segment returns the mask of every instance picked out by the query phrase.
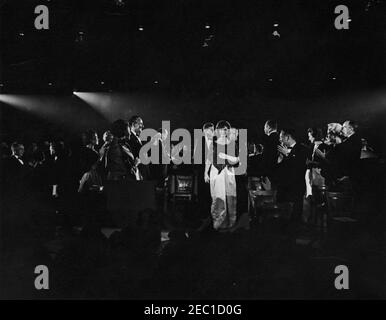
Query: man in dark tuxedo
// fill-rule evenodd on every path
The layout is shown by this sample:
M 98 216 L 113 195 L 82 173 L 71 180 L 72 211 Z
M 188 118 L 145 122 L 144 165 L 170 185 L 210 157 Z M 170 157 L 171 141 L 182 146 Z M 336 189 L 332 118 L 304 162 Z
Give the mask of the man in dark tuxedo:
M 282 129 L 279 137 L 281 145 L 276 148 L 279 152 L 278 167 L 278 173 L 279 177 L 278 182 L 278 187 L 277 198 L 278 202 L 294 202 L 292 219 L 296 222 L 301 222 L 303 207 L 303 199 L 305 192 L 306 186 L 305 182 L 306 162 L 308 154 L 308 149 L 303 145 L 297 142 L 293 130 L 289 129 Z
M 204 220 L 200 227 L 199 232 L 211 226 L 211 199 L 209 177 L 209 172 L 205 172 L 206 164 L 205 166 L 206 157 L 210 155 L 213 147 L 214 124 L 208 122 L 203 125 L 203 136 L 201 142 L 201 146 L 196 142 L 193 152 L 193 157 L 194 157 L 201 152 L 201 164 L 197 165 L 196 169 L 198 181 L 198 194 L 199 216 Z
M 129 140 L 129 145 L 132 152 L 136 160 L 135 160 L 142 178 L 143 180 L 149 179 L 150 175 L 150 170 L 148 166 L 140 163 L 139 154 L 142 147 L 142 142 L 140 139 L 140 135 L 144 127 L 144 123 L 141 117 L 137 115 L 130 117 L 129 124 L 130 130 L 131 132 Z
M 357 171 L 360 159 L 362 144 L 361 137 L 356 133 L 358 128 L 357 124 L 352 121 L 345 121 L 342 128 L 342 133 L 345 139 L 339 146 L 339 151 L 341 156 L 340 163 L 340 168 L 343 175 L 355 179 L 358 173 Z
M 15 242 L 17 237 L 21 234 L 25 226 L 28 226 L 29 209 L 31 204 L 27 184 L 27 175 L 28 169 L 23 159 L 24 151 L 24 146 L 20 143 L 14 142 L 11 146 L 12 155 L 6 161 L 4 169 L 4 180 L 1 181 L 2 187 L 1 193 L 2 195 L 2 204 L 0 222 L 0 231 L 1 237 L 0 241 L 7 244 L 3 246 L 10 248 Z
M 23 160 L 24 150 L 24 145 L 20 143 L 14 142 L 11 146 L 12 156 L 7 160 L 5 176 L 6 174 L 6 180 L 8 187 L 20 189 L 25 183 L 26 173 L 26 168 L 25 164 Z
M 262 166 L 262 171 L 263 175 L 269 178 L 272 183 L 275 179 L 275 171 L 277 163 L 278 158 L 278 154 L 277 147 L 279 144 L 279 135 L 277 131 L 277 122 L 273 120 L 269 120 L 265 122 L 264 128 L 265 138 L 263 142 Z

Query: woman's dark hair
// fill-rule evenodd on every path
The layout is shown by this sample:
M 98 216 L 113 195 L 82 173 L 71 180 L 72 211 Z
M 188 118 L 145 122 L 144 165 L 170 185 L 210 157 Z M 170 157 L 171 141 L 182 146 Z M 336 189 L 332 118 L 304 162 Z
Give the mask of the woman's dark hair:
M 322 129 L 320 128 L 308 128 L 307 133 L 310 133 L 312 136 L 316 141 L 320 141 L 324 138 L 323 136 Z
M 129 120 L 129 125 L 130 127 L 140 119 L 140 116 L 136 115 L 132 116 Z
M 128 122 L 124 120 L 120 119 L 112 123 L 111 128 L 111 130 L 110 130 L 114 137 L 120 138 L 126 135 L 128 131 Z
M 216 129 L 223 129 L 227 128 L 229 130 L 231 127 L 230 123 L 228 121 L 224 120 L 220 120 L 216 125 Z
M 88 130 L 85 134 L 85 140 L 86 144 L 90 144 L 93 140 L 95 136 L 96 134 L 97 136 L 97 132 L 94 130 Z M 55 147 L 59 145 L 57 142 L 55 145 Z

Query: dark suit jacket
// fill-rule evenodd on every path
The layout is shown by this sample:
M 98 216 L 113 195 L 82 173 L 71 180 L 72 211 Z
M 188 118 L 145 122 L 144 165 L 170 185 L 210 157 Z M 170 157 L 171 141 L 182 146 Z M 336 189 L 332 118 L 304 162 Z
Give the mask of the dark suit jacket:
M 91 165 L 95 163 L 98 160 L 99 156 L 98 152 L 95 151 L 85 146 L 84 146 L 80 148 L 79 158 L 80 156 L 79 163 L 79 169 L 78 180 L 80 180 L 84 173 L 89 171 L 91 167 Z M 47 159 L 47 163 L 50 168 L 50 171 L 55 171 L 55 170 L 51 168 L 57 167 L 51 158 L 53 157 L 48 157 Z
M 131 134 L 129 140 L 129 146 L 135 158 L 139 158 L 139 154 L 142 147 L 142 143 L 131 131 Z M 150 173 L 150 169 L 148 165 L 139 164 L 138 168 L 144 180 L 150 179 L 151 174 Z
M 195 145 L 193 155 L 193 162 L 194 160 L 194 155 L 201 151 L 201 164 L 195 164 L 195 171 L 197 175 L 198 193 L 198 199 L 200 211 L 199 213 L 200 217 L 207 217 L 210 213 L 211 198 L 210 193 L 210 183 L 205 183 L 204 179 L 205 165 L 205 156 L 208 151 L 208 155 L 210 151 L 208 148 L 206 141 L 204 137 L 202 137 L 201 144 L 201 150 L 198 150 L 198 146 Z M 212 143 L 212 149 L 213 147 L 213 141 Z
M 133 160 L 129 159 L 122 149 L 121 145 L 125 142 L 115 137 L 114 138 L 110 145 L 106 155 L 107 161 L 107 179 L 111 180 L 124 178 L 134 179 L 131 169 L 132 164 Z
M 269 136 L 265 136 L 264 142 L 263 144 L 264 148 L 262 158 L 262 172 L 264 176 L 267 176 L 272 180 L 277 163 L 278 155 L 277 147 L 280 143 L 279 142 L 279 136 L 277 132 L 273 132 Z
M 21 189 L 23 187 L 25 187 L 26 181 L 27 172 L 27 168 L 25 164 L 24 165 L 20 163 L 16 157 L 12 156 L 10 158 L 6 160 L 4 174 L 4 179 L 6 184 L 6 188 L 8 188 L 14 192 Z
M 284 158 L 280 164 L 278 164 L 279 171 L 278 190 L 278 200 L 287 201 L 295 200 L 300 198 L 304 195 L 305 189 L 305 181 L 306 161 L 308 154 L 308 149 L 303 145 L 299 143 L 296 143 L 288 156 Z
M 344 176 L 349 176 L 351 177 L 357 173 L 358 166 L 360 159 L 361 152 L 362 146 L 361 138 L 356 133 L 337 146 L 339 150 L 339 166 L 340 170 Z
M 206 142 L 205 137 L 202 137 L 201 143 L 201 147 L 200 151 L 199 148 L 198 144 L 195 144 L 193 152 L 193 161 L 192 159 L 193 162 L 197 153 L 201 152 L 201 164 L 195 164 L 196 170 L 197 168 L 200 173 L 199 180 L 204 179 L 204 177 L 206 154 L 210 155 L 209 154 L 211 151 L 213 154 L 213 142 L 212 140 L 211 148 L 209 149 Z
M 130 149 L 132 152 L 134 156 L 134 157 L 139 158 L 139 154 L 140 150 L 142 147 L 142 143 L 132 132 L 129 139 L 129 143 Z

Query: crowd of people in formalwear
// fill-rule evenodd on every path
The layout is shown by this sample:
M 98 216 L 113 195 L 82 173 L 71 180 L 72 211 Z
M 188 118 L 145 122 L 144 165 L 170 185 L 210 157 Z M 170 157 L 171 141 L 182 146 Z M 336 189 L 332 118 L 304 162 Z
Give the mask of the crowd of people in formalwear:
M 307 129 L 308 143 L 301 142 L 302 135 L 295 133 L 292 129 L 279 126 L 275 120 L 267 120 L 264 126 L 264 139 L 258 143 L 249 141 L 246 149 L 248 153 L 246 170 L 240 174 L 235 174 L 235 170 L 240 164 L 238 130 L 224 120 L 220 121 L 215 125 L 208 122 L 202 126 L 204 155 L 212 153 L 211 157 L 205 157 L 201 165 L 173 165 L 173 158 L 177 153 L 186 152 L 184 148 L 173 148 L 168 152 L 164 144 L 169 134 L 166 130 L 160 128 L 151 141 L 158 149 L 160 157 L 171 160 L 171 164 L 142 164 L 139 154 L 144 142 L 139 138 L 145 124 L 140 116 L 134 116 L 128 121 L 120 119 L 112 123 L 111 127 L 103 135 L 101 144 L 97 132 L 91 130 L 82 134 L 81 143 L 76 147 L 69 147 L 64 141 L 33 143 L 25 151 L 23 143 L 13 142 L 10 147 L 2 143 L 2 192 L 7 213 L 3 215 L 3 220 L 7 222 L 20 211 L 28 211 L 31 203 L 35 202 L 36 196 L 56 199 L 57 210 L 70 211 L 77 205 L 83 213 L 81 221 L 76 223 L 98 227 L 107 222 L 102 217 L 105 210 L 104 187 L 106 181 L 131 180 L 156 180 L 158 186 L 163 187 L 165 180 L 171 174 L 191 172 L 195 174 L 198 186 L 197 212 L 202 222 L 197 231 L 210 229 L 222 232 L 232 232 L 241 228 L 249 229 L 248 206 L 248 177 L 260 177 L 269 188 L 277 191 L 277 202 L 289 202 L 293 204 L 292 220 L 302 222 L 303 204 L 305 199 L 311 198 L 316 186 L 326 186 L 329 190 L 354 193 L 359 189 L 360 175 L 359 169 L 361 157 L 376 157 L 375 153 L 359 135 L 357 124 L 352 121 L 346 121 L 342 124 L 330 122 L 325 129 L 311 128 Z M 69 199 L 74 196 L 82 200 L 72 203 Z

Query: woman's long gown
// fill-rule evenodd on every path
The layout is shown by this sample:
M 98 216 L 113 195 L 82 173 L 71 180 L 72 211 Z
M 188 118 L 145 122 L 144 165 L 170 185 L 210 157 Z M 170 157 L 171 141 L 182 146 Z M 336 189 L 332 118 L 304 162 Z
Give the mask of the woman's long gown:
M 222 160 L 217 156 L 221 152 L 234 156 L 231 143 L 223 144 L 224 145 L 214 142 L 213 147 L 213 161 L 210 167 L 210 189 L 212 198 L 211 213 L 213 221 L 213 225 L 214 229 L 225 229 L 233 227 L 236 221 L 237 202 L 236 191 L 236 180 L 233 166 L 227 161 Z

